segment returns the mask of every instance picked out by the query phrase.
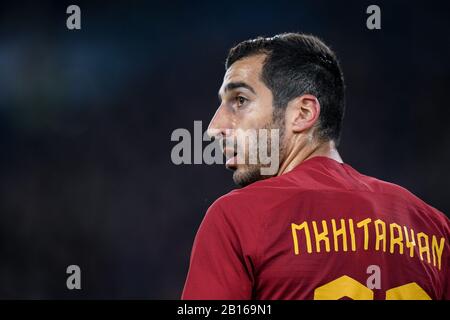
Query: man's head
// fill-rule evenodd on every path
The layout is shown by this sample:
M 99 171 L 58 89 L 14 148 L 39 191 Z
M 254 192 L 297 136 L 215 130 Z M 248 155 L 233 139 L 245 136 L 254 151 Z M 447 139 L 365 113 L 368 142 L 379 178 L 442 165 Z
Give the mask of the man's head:
M 342 72 L 334 53 L 322 42 L 314 36 L 294 33 L 287 33 L 268 38 L 258 38 L 241 42 L 230 50 L 225 65 L 226 71 L 222 85 L 219 91 L 220 105 L 209 126 L 209 133 L 227 142 L 232 141 L 238 142 L 232 147 L 224 148 L 227 155 L 231 157 L 227 163 L 227 167 L 234 170 L 233 178 L 236 184 L 243 186 L 271 176 L 263 176 L 260 169 L 265 166 L 260 160 L 252 164 L 248 162 L 248 152 L 262 147 L 258 144 L 250 145 L 244 133 L 250 129 L 280 129 L 279 162 L 283 162 L 295 148 L 296 143 L 306 146 L 310 143 L 321 141 L 333 141 L 338 145 L 344 111 L 344 85 Z M 243 149 L 243 163 L 233 155 Z

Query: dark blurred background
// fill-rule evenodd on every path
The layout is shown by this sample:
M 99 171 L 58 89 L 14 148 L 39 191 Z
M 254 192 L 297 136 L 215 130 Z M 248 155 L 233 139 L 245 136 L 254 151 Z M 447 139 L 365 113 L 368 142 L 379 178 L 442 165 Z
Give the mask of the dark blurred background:
M 450 84 L 450 10 L 445 1 L 276 1 L 205 1 L 201 2 L 87 1 L 11 1 L 0 6 L 0 298 L 121 298 L 176 299 L 180 296 L 186 273 L 193 238 L 207 208 L 215 199 L 233 188 L 231 173 L 219 165 L 174 165 L 171 161 L 171 132 L 177 128 L 186 128 L 193 132 L 193 120 L 202 120 L 206 126 L 218 105 L 217 92 L 222 80 L 227 50 L 237 42 L 260 35 L 267 36 L 289 31 L 299 31 L 318 35 L 335 50 L 342 64 L 347 83 L 347 109 L 340 151 L 345 161 L 359 171 L 404 186 L 433 206 L 446 213 L 450 212 L 449 180 L 450 146 L 448 99 Z M 78 264 L 82 271 L 82 290 L 69 291 L 66 287 L 66 266 Z M 382 30 L 369 31 L 366 27 L 366 7 L 377 3 L 381 8 Z M 66 8 L 71 3 L 81 7 L 81 31 L 69 31 L 66 27 Z

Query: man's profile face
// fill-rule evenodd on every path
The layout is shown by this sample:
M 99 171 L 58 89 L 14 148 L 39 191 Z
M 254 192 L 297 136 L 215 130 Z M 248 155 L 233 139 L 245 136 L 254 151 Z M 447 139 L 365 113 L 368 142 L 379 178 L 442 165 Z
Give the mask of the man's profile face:
M 274 120 L 273 98 L 272 91 L 261 81 L 261 74 L 265 56 L 261 54 L 241 59 L 232 64 L 226 72 L 219 93 L 220 105 L 210 123 L 208 129 L 209 134 L 221 139 L 224 146 L 224 152 L 227 158 L 226 167 L 234 171 L 233 180 L 238 186 L 244 186 L 267 177 L 260 174 L 262 165 L 258 156 L 256 163 L 249 161 L 249 153 L 258 154 L 260 146 L 249 138 L 248 132 L 264 128 L 269 129 L 275 128 L 282 130 L 282 121 Z M 270 139 L 267 148 L 270 149 Z M 270 137 L 270 130 L 268 136 Z

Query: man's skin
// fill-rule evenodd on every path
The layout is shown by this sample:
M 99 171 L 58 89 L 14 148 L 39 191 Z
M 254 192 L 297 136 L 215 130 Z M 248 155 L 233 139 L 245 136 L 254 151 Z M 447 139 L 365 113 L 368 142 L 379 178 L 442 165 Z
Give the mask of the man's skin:
M 236 134 L 236 129 L 257 129 L 266 127 L 269 122 L 275 128 L 273 116 L 274 109 L 272 91 L 261 81 L 261 72 L 266 55 L 258 54 L 239 60 L 232 64 L 226 72 L 219 93 L 221 103 L 210 123 L 208 129 L 208 135 L 221 139 L 228 139 Z M 303 161 L 316 156 L 324 156 L 342 163 L 342 160 L 336 148 L 334 141 L 324 141 L 318 137 L 317 130 L 320 111 L 320 103 L 314 95 L 305 94 L 292 100 L 288 103 L 284 117 L 284 133 L 281 140 L 280 165 L 277 175 L 281 175 L 290 171 Z M 234 179 L 239 181 L 241 177 L 251 170 L 259 170 L 260 165 L 237 164 L 234 158 L 226 164 L 227 168 L 234 170 Z M 243 136 L 237 136 L 238 146 L 243 140 Z M 234 152 L 225 148 L 224 152 L 229 154 Z

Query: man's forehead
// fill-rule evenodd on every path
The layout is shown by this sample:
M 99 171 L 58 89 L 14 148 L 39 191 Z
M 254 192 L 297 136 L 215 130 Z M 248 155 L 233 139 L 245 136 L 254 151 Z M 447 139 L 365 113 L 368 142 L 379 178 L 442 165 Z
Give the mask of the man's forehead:
M 259 81 L 260 76 L 264 59 L 264 55 L 255 55 L 253 56 L 247 57 L 239 60 L 232 64 L 227 70 L 225 74 L 222 86 L 220 90 L 222 92 L 226 87 L 228 83 L 242 82 L 247 83 L 253 86 L 257 85 Z

